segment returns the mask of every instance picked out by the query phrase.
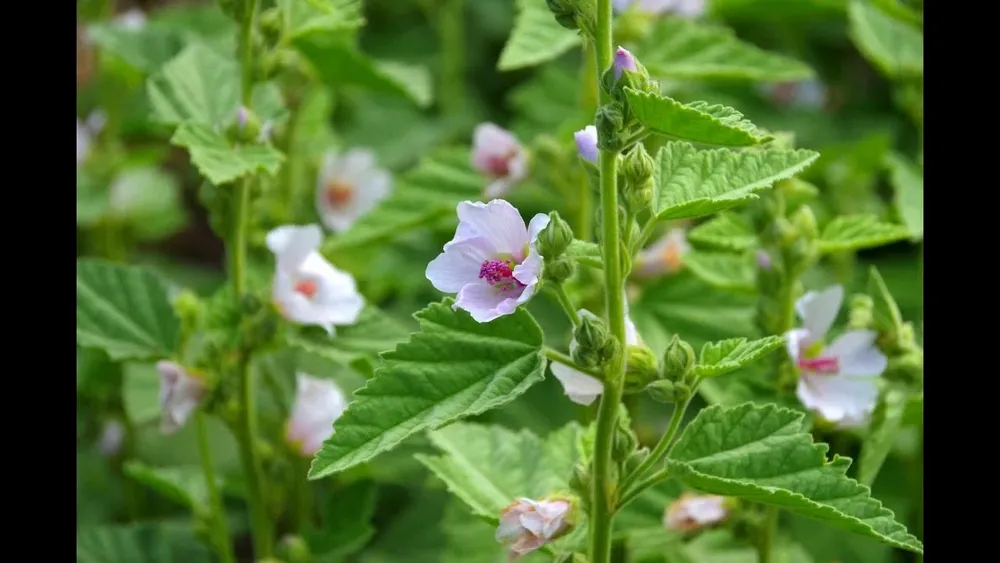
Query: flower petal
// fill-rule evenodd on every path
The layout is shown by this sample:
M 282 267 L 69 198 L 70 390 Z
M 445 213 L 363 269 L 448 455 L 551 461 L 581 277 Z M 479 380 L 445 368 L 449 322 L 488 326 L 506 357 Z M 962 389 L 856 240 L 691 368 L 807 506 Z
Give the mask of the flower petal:
M 591 405 L 604 390 L 602 382 L 595 378 L 563 364 L 553 362 L 549 364 L 551 372 L 561 384 L 567 397 L 573 402 L 582 405 Z
M 487 198 L 494 199 L 504 197 L 511 189 L 515 182 L 508 176 L 506 177 L 496 179 L 489 183 L 484 190 L 483 195 Z
M 809 331 L 805 329 L 793 329 L 786 332 L 784 335 L 786 339 L 786 346 L 789 356 L 796 365 L 799 360 L 800 351 L 811 342 L 811 337 Z
M 529 243 L 528 233 L 522 217 L 516 208 L 505 200 L 495 199 L 483 206 L 476 206 L 469 202 L 460 202 L 457 207 L 457 212 L 460 222 L 468 223 L 482 236 L 489 240 L 497 252 L 509 254 L 519 258 L 523 256 L 524 249 Z
M 471 283 L 463 287 L 457 295 L 453 308 L 465 310 L 470 313 L 473 319 L 480 323 L 489 322 L 503 315 L 513 311 L 501 312 L 499 308 L 506 298 L 501 292 L 497 291 L 486 283 L 481 281 L 476 283 Z
M 837 284 L 820 291 L 810 291 L 795 302 L 796 309 L 803 322 L 804 327 L 809 331 L 813 339 L 821 339 L 826 335 L 836 318 L 843 300 L 844 294 L 843 286 Z
M 488 170 L 490 158 L 497 155 L 504 155 L 520 147 L 516 137 L 508 131 L 492 123 L 481 123 L 475 129 L 473 135 L 473 144 L 472 163 L 474 167 L 480 170 Z
M 543 260 L 539 253 L 532 250 L 524 260 L 513 269 L 512 274 L 516 280 L 527 286 L 537 282 L 541 276 L 543 268 Z
M 465 285 L 479 283 L 479 271 L 484 261 L 491 259 L 495 252 L 491 244 L 485 238 L 477 237 L 452 242 L 445 246 L 445 250 L 429 263 L 425 271 L 425 276 L 437 290 L 446 293 L 458 293 Z
M 318 248 L 322 240 L 322 229 L 317 225 L 312 224 L 304 226 L 292 225 L 282 226 L 271 230 L 266 237 L 266 244 L 277 259 L 277 267 L 282 270 L 291 271 L 298 269 L 310 254 Z
M 532 243 L 536 242 L 539 235 L 548 225 L 550 221 L 550 218 L 548 214 L 538 213 L 530 221 L 528 227 L 528 234 L 530 242 Z
M 848 418 L 860 418 L 873 410 L 878 396 L 878 388 L 875 378 L 812 374 L 805 373 L 800 379 L 796 391 L 798 397 L 804 406 L 819 413 L 826 420 L 836 423 Z
M 879 376 L 887 366 L 887 358 L 874 344 L 877 334 L 870 330 L 856 330 L 844 333 L 829 345 L 823 353 L 824 356 L 832 356 L 838 358 L 839 374 L 853 376 Z

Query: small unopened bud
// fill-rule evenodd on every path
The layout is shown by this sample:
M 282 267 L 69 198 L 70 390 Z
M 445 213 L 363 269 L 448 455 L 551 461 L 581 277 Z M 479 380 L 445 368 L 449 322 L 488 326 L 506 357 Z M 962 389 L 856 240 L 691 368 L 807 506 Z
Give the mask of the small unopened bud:
M 256 142 L 261 132 L 261 123 L 258 117 L 248 108 L 241 106 L 237 110 L 232 124 L 229 129 L 229 133 L 232 140 L 247 143 Z
M 194 326 L 204 313 L 205 307 L 201 299 L 192 291 L 185 289 L 178 293 L 173 302 L 173 308 L 175 313 L 180 320 L 182 325 L 187 326 Z
M 874 304 L 872 298 L 865 294 L 857 294 L 852 297 L 850 309 L 848 327 L 852 330 L 862 330 L 871 328 L 873 324 L 873 312 Z
M 625 140 L 624 116 L 621 110 L 614 105 L 608 104 L 598 108 L 595 118 L 595 125 L 598 132 L 598 147 L 603 150 L 618 152 L 625 146 L 626 138 Z
M 802 205 L 795 213 L 792 219 L 792 222 L 799 235 L 809 241 L 813 241 L 819 237 L 819 232 L 815 216 L 808 205 Z
M 627 364 L 624 381 L 624 393 L 640 393 L 647 385 L 659 377 L 659 371 L 658 360 L 652 350 L 644 346 L 629 345 L 627 349 Z
M 539 234 L 537 242 L 538 249 L 541 256 L 547 260 L 557 258 L 563 255 L 573 240 L 574 236 L 572 229 L 566 221 L 562 219 L 557 211 L 553 211 L 549 213 L 549 223 Z
M 596 166 L 599 161 L 598 136 L 597 128 L 593 125 L 588 125 L 583 129 L 575 132 L 574 137 L 580 158 Z
M 623 467 L 625 475 L 634 471 L 648 457 L 650 452 L 647 448 L 637 448 L 626 460 Z
M 548 259 L 543 262 L 543 279 L 558 284 L 564 282 L 574 274 L 575 270 L 575 263 L 567 257 L 563 256 L 558 258 L 549 260 Z
M 631 88 L 635 90 L 657 92 L 659 88 L 655 81 L 651 81 L 647 70 L 635 57 L 632 53 L 621 47 L 617 47 L 612 66 L 605 71 L 601 78 L 601 86 L 615 101 L 621 103 L 626 99 L 624 88 Z
M 571 353 L 574 361 L 584 367 L 598 367 L 611 360 L 618 351 L 617 342 L 611 335 L 606 323 L 599 317 L 588 315 L 582 317 L 580 325 L 575 329 L 574 336 L 578 346 Z
M 671 404 L 679 401 L 676 386 L 672 381 L 663 379 L 650 382 L 645 389 L 652 399 L 658 402 L 666 404 Z
M 691 372 L 695 362 L 695 353 L 692 347 L 686 341 L 682 340 L 675 334 L 668 346 L 664 356 L 664 364 L 663 375 L 665 379 L 676 382 L 683 381 L 687 375 Z
M 655 162 L 642 143 L 637 143 L 631 151 L 625 156 L 623 165 L 625 177 L 630 186 L 644 186 L 652 179 L 654 172 Z
M 279 545 L 279 554 L 289 563 L 307 563 L 314 560 L 307 542 L 301 537 L 296 535 L 285 535 L 282 539 Z

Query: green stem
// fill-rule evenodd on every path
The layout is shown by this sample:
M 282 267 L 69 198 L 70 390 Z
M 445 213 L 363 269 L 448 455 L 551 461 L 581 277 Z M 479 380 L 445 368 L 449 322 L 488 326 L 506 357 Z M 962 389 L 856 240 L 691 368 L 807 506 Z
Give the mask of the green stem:
M 658 222 L 655 216 L 652 216 L 643 227 L 634 245 L 634 250 L 642 249 L 653 234 L 657 226 Z
M 621 496 L 616 507 L 616 511 L 620 511 L 647 489 L 656 484 L 670 478 L 669 472 L 665 469 L 661 469 L 637 484 Z
M 546 347 L 542 350 L 545 356 L 552 361 L 565 365 L 583 373 L 590 375 L 602 381 L 604 380 L 604 375 L 601 373 L 591 369 L 576 364 L 570 356 L 551 348 Z
M 590 527 L 590 563 L 609 563 L 611 558 L 612 532 L 616 487 L 611 454 L 624 377 L 625 359 L 624 347 L 625 341 L 624 284 L 621 268 L 617 191 L 617 153 L 601 149 L 599 158 L 602 225 L 601 242 L 605 276 L 605 296 L 609 327 L 622 350 L 606 367 L 605 390 L 601 397 L 598 412 L 592 475 Z M 612 62 L 612 9 L 610 0 L 598 0 L 595 44 L 596 66 L 595 78 L 599 81 L 598 73 L 610 67 Z M 610 100 L 607 93 L 600 89 L 600 101 L 607 104 Z
M 439 96 L 442 112 L 447 115 L 455 115 L 461 113 L 465 102 L 464 43 L 464 0 L 442 0 L 438 14 L 439 35 L 441 44 L 442 64 L 441 82 Z
M 246 0 L 246 12 L 241 23 L 239 38 L 239 52 L 241 64 L 241 82 L 240 99 L 243 106 L 249 108 L 251 104 L 254 79 L 253 64 L 253 53 L 252 44 L 254 23 L 259 1 L 255 0 Z
M 310 523 L 311 509 L 309 490 L 309 483 L 306 477 L 309 466 L 309 459 L 297 457 L 293 460 L 293 499 L 292 530 L 301 531 L 306 523 Z
M 268 514 L 264 487 L 263 473 L 256 445 L 256 419 L 255 390 L 253 374 L 248 368 L 248 363 L 245 358 L 240 361 L 239 377 L 242 383 L 241 396 L 242 403 L 238 420 L 239 427 L 236 431 L 242 468 L 246 481 L 247 497 L 250 513 L 255 557 L 255 561 L 271 557 L 273 550 L 272 528 Z
M 678 433 L 682 419 L 696 392 L 696 385 L 690 395 L 683 403 L 675 406 L 666 432 L 661 438 L 654 448 L 638 467 L 624 479 L 620 489 L 627 495 L 632 492 L 630 488 L 633 483 L 644 477 L 647 472 L 661 462 L 669 452 L 673 445 Z
M 212 518 L 212 530 L 213 546 L 217 551 L 223 563 L 234 563 L 235 559 L 229 530 L 214 469 L 210 445 L 208 439 L 206 415 L 199 411 L 195 416 L 197 429 L 199 450 L 202 468 L 207 487 Z
M 585 40 L 583 43 L 583 59 L 581 65 L 581 78 L 580 105 L 583 113 L 592 114 L 597 111 L 598 103 L 598 82 L 600 75 L 595 65 L 598 61 L 597 59 L 595 46 L 593 41 Z
M 555 283 L 557 284 L 548 284 L 550 290 L 554 293 L 567 316 L 575 327 L 579 325 L 581 321 L 576 309 L 562 284 Z
M 776 534 L 779 512 L 777 507 L 767 505 L 766 509 L 763 529 L 763 533 L 758 546 L 758 563 L 770 563 L 772 559 L 774 538 Z

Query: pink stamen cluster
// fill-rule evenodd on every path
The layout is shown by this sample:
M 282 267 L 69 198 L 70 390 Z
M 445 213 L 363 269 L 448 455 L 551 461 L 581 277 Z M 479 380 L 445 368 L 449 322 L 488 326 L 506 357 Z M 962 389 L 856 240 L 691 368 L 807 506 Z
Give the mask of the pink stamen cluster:
M 512 150 L 503 155 L 497 155 L 489 156 L 487 160 L 487 168 L 490 174 L 498 178 L 507 177 L 510 173 L 510 160 L 516 156 L 516 152 Z
M 524 284 L 514 278 L 513 273 L 512 262 L 499 260 L 487 260 L 482 263 L 479 274 L 479 279 L 484 279 L 493 287 L 503 291 L 513 290 L 516 287 L 524 287 Z
M 822 374 L 836 374 L 839 370 L 839 363 L 837 357 L 819 357 L 821 358 L 801 359 L 798 363 L 801 370 Z

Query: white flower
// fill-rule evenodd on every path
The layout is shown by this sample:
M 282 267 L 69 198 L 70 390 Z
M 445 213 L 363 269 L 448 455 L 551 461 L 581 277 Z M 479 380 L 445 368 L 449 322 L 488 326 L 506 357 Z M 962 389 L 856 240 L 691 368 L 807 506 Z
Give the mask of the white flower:
M 115 17 L 115 23 L 122 28 L 131 31 L 136 31 L 145 27 L 147 19 L 145 14 L 140 8 L 133 8 Z
M 535 214 L 527 228 L 518 210 L 506 201 L 497 199 L 486 203 L 465 201 L 457 205 L 459 222 L 454 239 L 444 245 L 442 253 L 428 264 L 425 275 L 435 288 L 446 293 L 458 293 L 453 308 L 467 310 L 478 323 L 488 322 L 503 315 L 512 314 L 518 306 L 528 301 L 537 289 L 542 271 L 543 260 L 535 245 L 539 233 L 548 225 L 549 215 Z
M 374 154 L 371 150 L 355 148 L 347 151 L 342 157 L 329 152 L 324 158 L 323 167 L 318 176 L 316 192 L 316 205 L 318 213 L 326 227 L 335 232 L 342 232 L 348 229 L 355 221 L 369 212 L 381 201 L 389 195 L 392 187 L 392 178 L 388 172 L 376 167 Z
M 99 451 L 104 455 L 110 457 L 115 455 L 119 452 L 125 437 L 125 430 L 124 425 L 118 420 L 114 419 L 108 421 L 103 425 L 98 444 Z
M 512 187 L 527 177 L 528 167 L 527 154 L 514 135 L 492 123 L 484 123 L 477 126 L 474 132 L 471 164 L 474 168 L 492 179 L 483 192 L 486 198 L 495 198 L 505 196 Z
M 726 498 L 719 496 L 710 496 L 696 495 L 689 493 L 684 493 L 670 505 L 664 513 L 663 524 L 668 529 L 686 533 L 721 522 L 728 516 L 729 510 L 726 505 Z
M 320 326 L 330 334 L 334 334 L 334 325 L 349 325 L 355 322 L 364 306 L 364 299 L 358 292 L 355 281 L 351 275 L 336 268 L 320 255 L 317 250 L 322 238 L 322 231 L 318 225 L 298 226 L 291 225 L 279 227 L 269 232 L 265 242 L 276 258 L 276 268 L 273 282 L 272 299 L 286 319 L 300 324 Z
M 887 357 L 874 346 L 876 332 L 869 330 L 854 330 L 843 333 L 828 346 L 824 346 L 824 338 L 835 320 L 843 300 L 843 286 L 835 285 L 819 292 L 808 292 L 796 302 L 796 309 L 803 322 L 803 328 L 790 330 L 786 333 L 788 352 L 800 371 L 800 377 L 797 388 L 797 396 L 806 407 L 817 412 L 821 417 L 842 427 L 862 425 L 874 408 L 878 393 L 877 379 L 887 366 Z
M 553 362 L 549 365 L 552 373 L 562 385 L 567 396 L 572 402 L 582 405 L 590 405 L 603 391 L 603 385 L 601 381 L 594 377 L 557 362 Z M 626 313 L 625 325 L 626 331 L 626 345 L 641 345 L 641 340 L 634 324 Z M 588 310 L 582 309 L 577 312 L 580 317 L 588 316 L 592 318 L 598 318 Z M 569 349 L 571 355 L 578 345 L 575 338 L 570 342 Z
M 520 498 L 502 512 L 495 536 L 496 540 L 508 546 L 510 560 L 521 557 L 556 539 L 571 527 L 568 517 L 572 506 L 569 501 L 560 499 L 535 501 L 527 498 Z
M 648 277 L 666 273 L 674 273 L 680 269 L 683 264 L 683 255 L 692 250 L 686 238 L 685 230 L 680 228 L 673 228 L 653 245 L 639 253 L 636 260 L 636 274 L 641 277 Z
M 578 149 L 578 153 L 581 158 L 593 164 L 597 165 L 599 161 L 598 134 L 595 125 L 588 125 L 584 129 L 574 132 L 574 138 Z
M 100 110 L 95 110 L 83 121 L 77 118 L 77 165 L 81 164 L 88 158 L 93 140 L 96 135 L 100 133 L 106 123 L 106 116 L 104 112 Z
M 705 4 L 704 0 L 613 0 L 613 4 L 615 11 L 619 13 L 623 12 L 633 5 L 637 10 L 644 13 L 656 15 L 671 12 L 684 17 L 692 18 L 697 17 L 703 14 L 705 9 Z
M 205 393 L 205 387 L 200 377 L 186 370 L 181 366 L 171 361 L 159 361 L 156 366 L 161 379 L 160 404 L 162 409 L 161 430 L 164 434 L 171 434 L 177 431 L 187 420 L 201 401 Z
M 333 425 L 347 407 L 348 402 L 341 388 L 331 380 L 320 379 L 301 373 L 296 374 L 297 385 L 296 396 L 286 430 L 286 441 L 305 457 L 312 457 L 321 447 L 323 442 L 334 434 Z

